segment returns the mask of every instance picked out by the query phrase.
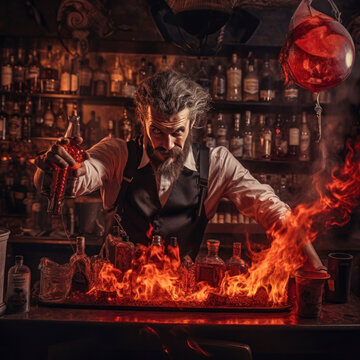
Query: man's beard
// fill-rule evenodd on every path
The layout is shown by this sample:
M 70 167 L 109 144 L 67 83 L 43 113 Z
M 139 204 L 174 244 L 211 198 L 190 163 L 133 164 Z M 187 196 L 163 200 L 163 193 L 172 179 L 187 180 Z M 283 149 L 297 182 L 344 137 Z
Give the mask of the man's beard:
M 185 142 L 183 150 L 176 144 L 172 149 L 168 151 L 161 147 L 154 149 L 151 143 L 149 138 L 145 135 L 147 139 L 146 151 L 150 159 L 151 164 L 156 176 L 159 177 L 163 176 L 167 178 L 173 183 L 179 176 L 183 168 L 185 161 L 190 149 L 191 145 L 191 138 L 190 133 Z M 165 155 L 169 157 L 163 162 L 157 155 Z

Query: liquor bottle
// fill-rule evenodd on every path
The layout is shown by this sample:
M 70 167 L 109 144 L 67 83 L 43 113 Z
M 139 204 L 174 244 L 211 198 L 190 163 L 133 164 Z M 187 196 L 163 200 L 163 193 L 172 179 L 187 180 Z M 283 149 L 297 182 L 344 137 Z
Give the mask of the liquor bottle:
M 181 264 L 180 261 L 180 256 L 178 243 L 177 238 L 176 236 L 171 236 L 169 239 L 169 243 L 167 247 L 167 254 L 169 261 L 170 268 L 175 272 L 178 271 L 179 268 Z
M 205 90 L 210 91 L 211 82 L 209 76 L 207 68 L 206 63 L 205 61 L 201 61 L 200 64 L 199 71 L 194 75 L 195 79 L 196 82 L 205 89 Z
M 273 139 L 272 144 L 273 148 L 272 153 L 272 158 L 275 160 L 280 160 L 284 158 L 285 157 L 284 138 L 284 133 L 283 122 L 280 114 L 277 114 L 275 122 L 273 126 Z
M 38 99 L 38 100 L 35 113 L 34 125 L 33 130 L 32 132 L 34 137 L 41 137 L 42 135 L 42 130 L 44 122 L 44 113 L 41 95 Z
M 238 58 L 236 53 L 233 53 L 231 63 L 227 70 L 227 88 L 226 99 L 232 101 L 241 101 L 242 99 L 242 91 L 241 87 L 242 81 L 242 71 L 240 66 L 238 63 Z
M 70 259 L 71 277 L 71 284 L 70 293 L 77 292 L 86 293 L 90 289 L 91 281 L 91 263 L 90 259 L 85 252 L 85 236 L 77 236 L 76 239 L 76 252 L 72 255 Z
M 182 74 L 187 75 L 188 75 L 188 70 L 186 66 L 184 61 L 182 60 L 180 60 L 177 67 L 176 68 L 177 71 Z
M 195 263 L 194 263 L 189 255 L 187 255 L 182 259 L 181 264 L 180 272 L 181 274 L 181 283 L 183 288 L 186 293 L 190 293 L 196 284 L 196 278 Z
M 289 83 L 284 87 L 283 94 L 284 101 L 287 103 L 296 103 L 298 102 L 299 94 L 299 90 L 298 86 L 294 83 Z
M 77 178 L 73 175 L 73 171 L 80 167 L 82 162 L 85 160 L 85 152 L 81 146 L 76 142 L 76 138 L 81 137 L 80 126 L 80 118 L 77 114 L 76 108 L 75 107 L 73 113 L 69 120 L 69 124 L 64 137 L 70 140 L 69 144 L 63 145 L 61 144 L 65 149 L 73 158 L 77 163 L 71 167 L 61 168 L 56 166 L 53 175 L 53 185 L 51 188 L 50 197 L 48 203 L 48 213 L 55 215 L 61 214 L 63 202 L 65 196 L 71 198 L 75 197 L 74 190 L 74 186 Z
M 215 287 L 219 286 L 223 278 L 225 270 L 225 263 L 218 255 L 220 240 L 210 239 L 207 242 L 208 255 L 204 257 L 197 258 L 195 263 L 196 269 L 196 281 L 199 282 L 203 281 L 207 282 L 210 286 Z
M 148 263 L 151 264 L 155 264 L 155 265 L 159 270 L 163 269 L 164 263 L 164 247 L 162 241 L 162 239 L 160 235 L 153 235 L 152 237 L 152 241 L 149 247 L 148 252 Z
M 289 126 L 289 141 L 288 152 L 288 156 L 290 159 L 297 160 L 299 155 L 300 137 L 300 131 L 297 120 L 297 117 L 294 113 L 291 117 L 291 120 Z
M 104 60 L 102 56 L 99 56 L 98 61 L 98 67 L 94 72 L 93 78 L 94 82 L 94 90 L 93 94 L 96 96 L 107 96 L 108 78 L 108 74 L 104 69 Z
M 255 152 L 254 154 L 256 159 L 263 159 L 265 154 L 265 136 L 264 138 L 265 132 L 265 116 L 261 113 L 258 119 L 259 120 L 258 125 L 255 130 L 254 137 L 254 142 Z
M 13 57 L 11 62 L 11 53 L 10 49 L 4 47 L 2 55 L 1 77 L 1 90 L 4 91 L 10 91 L 13 80 L 13 64 L 14 60 Z
M 91 111 L 90 114 L 90 119 L 85 128 L 85 140 L 87 144 L 88 147 L 91 147 L 96 144 L 99 140 L 100 127 L 100 123 L 96 120 L 96 115 L 95 111 Z
M 79 59 L 76 57 L 72 59 L 71 64 L 70 84 L 70 93 L 74 95 L 78 94 L 79 90 Z
M 0 118 L 0 140 L 5 140 L 7 139 L 7 135 L 8 119 L 9 118 L 8 114 L 6 110 L 5 99 L 5 95 L 2 95 L 1 99 Z
M 208 119 L 207 124 L 207 132 L 205 141 L 205 145 L 209 148 L 213 148 L 216 147 L 216 139 L 213 130 L 212 123 L 211 119 Z
M 253 159 L 254 157 L 254 143 L 252 126 L 251 121 L 251 111 L 247 110 L 245 113 L 245 122 L 243 131 L 244 145 L 243 155 L 243 159 Z
M 160 71 L 165 71 L 170 69 L 168 68 L 170 68 L 168 64 L 167 57 L 166 55 L 163 55 L 161 60 L 161 64 L 159 70 Z
M 93 72 L 89 65 L 89 59 L 85 58 L 80 62 L 79 77 L 79 83 L 80 95 L 86 96 L 90 96 L 91 94 L 93 76 Z
M 134 78 L 134 74 L 135 74 L 131 68 L 128 68 L 126 72 L 126 77 L 125 75 L 122 91 L 122 96 L 130 98 L 132 98 L 134 97 L 134 93 L 136 89 L 135 79 Z
M 223 117 L 223 113 L 219 113 L 216 120 L 215 124 L 216 134 L 216 142 L 217 146 L 223 146 L 227 148 L 229 147 L 229 142 L 227 139 L 227 127 Z
M 263 159 L 265 160 L 269 160 L 271 159 L 272 143 L 272 131 L 270 126 L 271 124 L 271 119 L 270 117 L 266 117 L 265 122 L 265 128 L 263 129 L 263 133 L 262 137 L 264 140 L 264 150 Z
M 55 122 L 54 126 L 56 134 L 54 135 L 57 137 L 62 136 L 65 132 L 68 125 L 68 117 L 64 108 L 64 103 L 63 99 L 60 99 L 59 102 L 58 109 L 55 115 Z
M 116 137 L 116 133 L 114 124 L 114 120 L 110 119 L 108 121 L 107 132 L 108 132 L 107 136 L 111 138 L 115 138 Z
M 263 67 L 260 78 L 259 89 L 260 101 L 266 102 L 270 102 L 274 100 L 275 98 L 275 85 L 274 76 L 272 71 L 270 67 L 270 62 L 268 54 L 266 54 L 264 60 Z
M 20 109 L 19 104 L 16 100 L 13 105 L 13 108 L 11 113 L 9 117 L 8 126 L 8 132 L 9 140 L 12 141 L 16 141 L 21 140 L 22 131 Z
M 52 109 L 52 104 L 49 100 L 45 113 L 44 114 L 44 121 L 42 129 L 42 136 L 45 137 L 54 137 L 55 135 L 55 126 L 54 128 L 55 121 L 55 117 L 54 113 Z
M 310 159 L 311 134 L 307 123 L 307 119 L 306 112 L 302 112 L 302 119 L 300 129 L 300 141 L 299 156 L 299 160 L 302 161 L 309 161 Z
M 234 242 L 233 245 L 233 254 L 231 258 L 226 262 L 226 268 L 229 273 L 230 276 L 236 276 L 238 275 L 247 273 L 248 268 L 246 263 L 241 257 L 241 243 L 239 242 Z
M 237 113 L 235 115 L 234 113 L 233 131 L 230 139 L 229 148 L 230 152 L 236 157 L 240 159 L 243 155 L 244 140 L 243 138 L 240 129 L 241 114 Z
M 6 297 L 7 313 L 22 313 L 30 311 L 30 294 L 31 274 L 30 270 L 27 266 L 23 264 L 23 255 L 15 255 L 15 265 L 10 268 L 8 274 L 7 293 Z
M 120 121 L 119 132 L 119 137 L 124 140 L 126 141 L 130 141 L 132 137 L 132 129 L 130 120 L 128 118 L 127 112 L 126 108 L 124 108 L 123 115 Z
M 64 56 L 64 62 L 61 70 L 60 81 L 60 92 L 64 94 L 68 94 L 70 93 L 71 85 L 71 72 L 70 65 L 69 54 L 66 53 Z
M 212 85 L 212 95 L 213 99 L 218 100 L 220 100 L 225 99 L 226 93 L 226 77 L 222 64 L 218 64 L 217 66 L 217 70 L 213 78 Z
M 146 59 L 145 58 L 141 58 L 141 62 L 140 67 L 138 71 L 138 84 L 142 82 L 142 81 L 148 77 L 148 68 L 146 63 Z
M 42 92 L 51 93 L 53 93 L 57 91 L 58 79 L 58 70 L 56 66 L 53 62 L 52 47 L 48 46 L 47 54 L 43 66 L 41 70 L 41 84 Z
M 116 56 L 115 59 L 115 64 L 110 74 L 110 92 L 111 96 L 121 96 L 123 78 L 122 69 L 120 68 L 119 57 L 120 56 Z
M 28 59 L 28 61 L 25 70 L 25 76 L 26 88 L 29 93 L 35 93 L 40 92 L 41 88 L 40 87 L 40 73 L 41 71 L 38 57 L 37 50 L 35 49 L 29 54 Z
M 27 99 L 25 107 L 25 111 L 22 118 L 22 140 L 23 140 L 27 142 L 31 142 L 32 132 L 32 103 L 30 99 Z
M 16 62 L 13 68 L 13 91 L 18 92 L 22 93 L 25 89 L 25 68 L 24 49 L 20 46 L 18 49 Z
M 287 183 L 287 179 L 285 175 L 281 175 L 280 179 L 280 183 L 277 194 L 282 201 L 288 203 L 292 202 L 291 201 L 291 197 L 290 193 L 288 189 Z
M 250 52 L 249 57 L 248 71 L 244 78 L 243 83 L 243 100 L 244 102 L 259 101 L 259 78 L 255 70 L 254 61 L 254 60 L 251 53 Z

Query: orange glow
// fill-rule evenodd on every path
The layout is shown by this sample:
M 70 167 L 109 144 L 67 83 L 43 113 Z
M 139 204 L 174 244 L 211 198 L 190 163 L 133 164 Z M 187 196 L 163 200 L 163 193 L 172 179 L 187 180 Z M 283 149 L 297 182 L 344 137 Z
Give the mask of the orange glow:
M 184 308 L 191 307 L 260 307 L 285 306 L 287 302 L 287 289 L 289 276 L 294 274 L 296 270 L 304 264 L 305 260 L 302 250 L 304 245 L 314 241 L 319 233 L 334 225 L 343 225 L 349 221 L 352 209 L 356 206 L 360 193 L 360 164 L 359 160 L 360 138 L 352 148 L 347 141 L 348 153 L 343 168 L 333 170 L 331 182 L 326 185 L 324 192 L 317 186 L 319 197 L 315 202 L 301 204 L 292 211 L 287 213 L 286 218 L 280 223 L 274 224 L 267 234 L 272 241 L 270 247 L 250 252 L 251 256 L 251 264 L 248 273 L 232 276 L 227 271 L 218 289 L 213 287 L 204 282 L 196 283 L 189 281 L 192 269 L 180 266 L 179 249 L 168 246 L 166 254 L 163 247 L 147 247 L 137 245 L 131 268 L 124 273 L 117 269 L 109 262 L 104 261 L 101 269 L 92 289 L 86 294 L 78 296 L 75 300 L 89 303 L 132 306 L 159 306 Z M 319 184 L 319 179 L 314 178 L 315 184 Z

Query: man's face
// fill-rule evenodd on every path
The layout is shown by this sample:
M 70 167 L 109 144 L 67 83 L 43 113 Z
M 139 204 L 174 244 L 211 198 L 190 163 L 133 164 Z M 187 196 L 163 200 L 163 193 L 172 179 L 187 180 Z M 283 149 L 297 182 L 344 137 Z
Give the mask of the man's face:
M 156 112 L 153 108 L 149 107 L 145 122 L 145 140 L 146 148 L 152 164 L 157 172 L 176 178 L 179 174 L 182 168 L 190 147 L 190 138 L 189 133 L 190 129 L 189 110 L 186 108 L 176 114 L 169 116 Z

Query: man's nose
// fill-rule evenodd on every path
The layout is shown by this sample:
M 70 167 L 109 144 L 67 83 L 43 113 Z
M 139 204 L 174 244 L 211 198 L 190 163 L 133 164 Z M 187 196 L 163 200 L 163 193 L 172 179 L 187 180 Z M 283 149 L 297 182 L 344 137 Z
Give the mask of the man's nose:
M 163 140 L 162 146 L 168 151 L 172 149 L 175 146 L 174 139 L 171 135 L 164 135 Z

